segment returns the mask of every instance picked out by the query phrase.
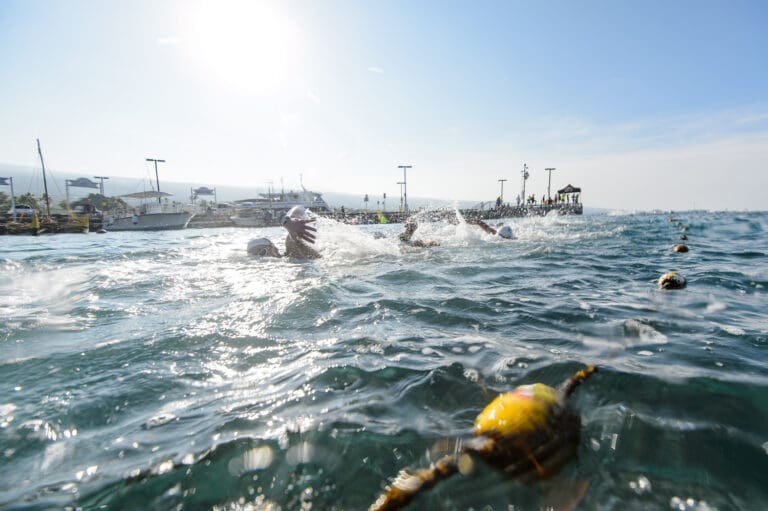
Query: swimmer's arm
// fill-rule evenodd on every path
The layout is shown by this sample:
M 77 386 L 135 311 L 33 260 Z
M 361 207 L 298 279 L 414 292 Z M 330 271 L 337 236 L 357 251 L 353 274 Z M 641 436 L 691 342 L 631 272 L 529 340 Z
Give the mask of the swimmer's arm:
M 313 259 L 322 257 L 319 253 L 308 245 L 290 236 L 286 236 L 285 247 L 285 257 L 290 257 L 300 259 Z
M 405 224 L 405 228 L 403 232 L 399 236 L 400 241 L 407 243 L 410 243 L 413 236 L 418 227 L 414 222 L 410 221 Z
M 482 229 L 489 234 L 494 235 L 498 232 L 497 231 L 481 220 L 477 219 L 478 220 L 469 221 L 468 223 L 477 225 Z

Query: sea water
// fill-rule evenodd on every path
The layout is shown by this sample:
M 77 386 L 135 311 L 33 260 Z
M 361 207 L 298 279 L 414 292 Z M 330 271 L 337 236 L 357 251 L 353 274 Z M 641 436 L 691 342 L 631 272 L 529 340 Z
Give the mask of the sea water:
M 397 242 L 402 225 L 350 226 L 320 219 L 317 246 L 324 258 L 311 261 L 248 257 L 247 240 L 265 235 L 282 249 L 284 233 L 279 228 L 194 230 L 0 238 L 0 509 L 188 509 L 365 510 L 400 469 L 425 467 L 435 460 L 435 446 L 469 436 L 475 416 L 499 393 L 533 381 L 556 385 L 586 364 L 596 364 L 600 371 L 577 389 L 570 402 L 583 419 L 578 452 L 558 473 L 543 481 L 516 481 L 478 461 L 471 473 L 455 476 L 416 498 L 409 509 L 485 510 L 592 509 L 765 509 L 768 503 L 768 213 L 687 212 L 508 219 L 517 239 L 503 240 L 464 223 L 422 223 L 415 237 L 440 242 L 439 247 L 415 248 Z M 666 271 L 677 271 L 689 281 L 684 290 L 659 290 L 655 281 Z M 688 237 L 689 253 L 672 252 L 682 233 Z

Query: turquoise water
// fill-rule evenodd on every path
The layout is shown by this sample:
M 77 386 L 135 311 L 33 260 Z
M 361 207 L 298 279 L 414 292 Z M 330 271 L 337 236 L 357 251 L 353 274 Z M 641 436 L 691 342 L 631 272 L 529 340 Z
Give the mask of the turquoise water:
M 325 258 L 309 262 L 247 257 L 247 240 L 266 235 L 283 248 L 280 229 L 223 229 L 0 238 L 0 509 L 366 509 L 401 468 L 427 466 L 436 456 L 433 446 L 470 433 L 475 415 L 499 392 L 534 381 L 555 385 L 588 362 L 601 370 L 576 391 L 571 402 L 583 419 L 578 454 L 553 477 L 541 482 L 517 482 L 478 462 L 473 473 L 455 476 L 414 500 L 409 509 L 485 510 L 568 509 L 764 509 L 768 504 L 768 235 L 768 213 L 693 213 L 606 215 L 509 220 L 518 239 L 497 240 L 468 225 L 427 224 L 416 235 L 441 241 L 440 248 L 402 248 L 395 239 L 402 226 L 347 226 L 321 220 L 318 247 Z M 689 279 L 685 290 L 659 291 L 655 279 L 673 269 Z M 671 251 L 681 232 L 680 221 L 687 229 L 689 253 Z

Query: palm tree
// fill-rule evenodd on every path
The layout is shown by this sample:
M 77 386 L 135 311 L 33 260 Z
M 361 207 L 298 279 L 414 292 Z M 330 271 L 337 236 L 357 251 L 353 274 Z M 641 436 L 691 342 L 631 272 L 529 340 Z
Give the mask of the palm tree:
M 39 205 L 37 200 L 31 193 L 27 192 L 27 193 L 17 196 L 16 201 L 15 201 L 17 205 L 27 205 L 35 209 L 39 209 Z

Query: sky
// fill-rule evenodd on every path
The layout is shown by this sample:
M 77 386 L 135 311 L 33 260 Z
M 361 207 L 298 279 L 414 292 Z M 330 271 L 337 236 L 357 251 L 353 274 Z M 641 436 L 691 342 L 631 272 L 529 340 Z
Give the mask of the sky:
M 407 195 L 460 200 L 495 201 L 503 182 L 505 202 L 520 193 L 523 164 L 529 167 L 526 193 L 547 194 L 549 167 L 552 191 L 569 183 L 581 187 L 585 206 L 627 210 L 673 209 L 765 210 L 768 169 L 768 2 L 698 0 L 660 1 L 371 0 L 273 1 L 217 0 L 0 0 L 0 164 L 38 166 L 36 137 L 43 143 L 47 167 L 72 173 L 143 178 L 155 172 L 145 158 L 161 158 L 160 179 L 214 185 L 296 187 L 300 181 L 313 191 L 399 197 L 403 165 L 407 165 Z

